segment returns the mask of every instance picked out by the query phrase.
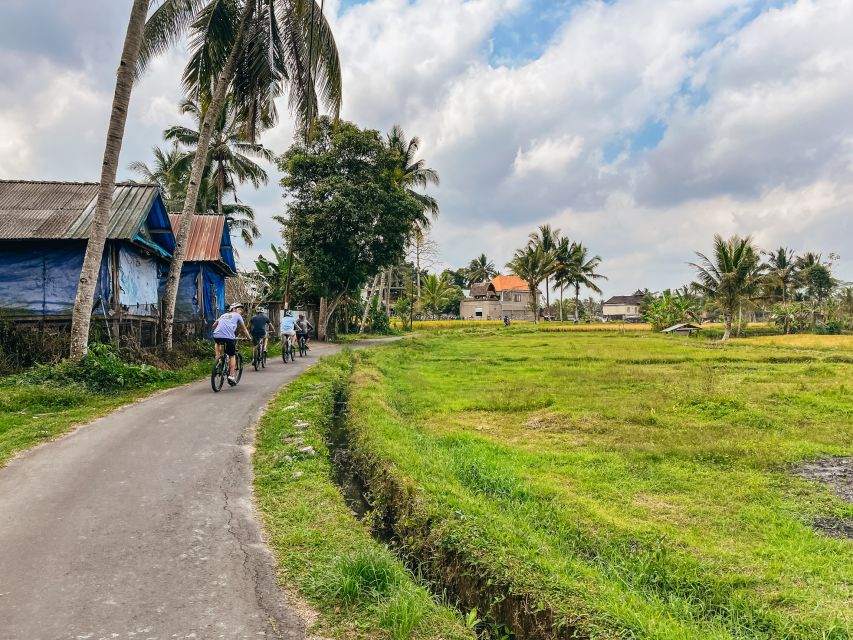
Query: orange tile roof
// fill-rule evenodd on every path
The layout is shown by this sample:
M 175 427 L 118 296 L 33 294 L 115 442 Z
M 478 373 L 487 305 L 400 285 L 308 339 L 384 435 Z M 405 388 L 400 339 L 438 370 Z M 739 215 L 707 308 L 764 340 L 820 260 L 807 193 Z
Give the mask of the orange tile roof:
M 529 289 L 527 282 L 520 278 L 514 275 L 498 275 L 491 282 L 497 292 L 508 291 L 528 291 Z

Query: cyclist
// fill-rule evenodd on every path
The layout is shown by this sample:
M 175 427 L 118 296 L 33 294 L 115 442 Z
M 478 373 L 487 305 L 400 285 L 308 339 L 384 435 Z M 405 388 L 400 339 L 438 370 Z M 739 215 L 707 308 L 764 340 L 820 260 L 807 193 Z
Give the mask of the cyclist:
M 235 372 L 236 368 L 236 347 L 237 339 L 236 332 L 239 328 L 247 338 L 252 339 L 243 319 L 244 305 L 240 303 L 235 303 L 230 306 L 229 310 L 217 319 L 213 326 L 213 335 L 217 359 L 221 356 L 223 348 L 229 359 L 229 374 L 227 378 L 229 386 L 236 386 Z
M 283 345 L 286 339 L 289 340 L 291 344 L 295 347 L 296 335 L 296 328 L 295 330 L 296 320 L 288 309 L 286 310 L 282 319 L 280 327 L 280 332 Z
M 299 318 L 295 325 L 297 339 L 304 338 L 306 349 L 309 349 L 308 345 L 309 337 L 309 332 L 313 330 L 313 326 L 311 324 L 306 318 L 304 314 L 299 314 Z
M 249 322 L 251 329 L 251 333 L 253 341 L 253 346 L 260 344 L 262 355 L 266 353 L 268 344 L 268 327 L 272 322 L 267 316 L 264 308 L 259 307 Z

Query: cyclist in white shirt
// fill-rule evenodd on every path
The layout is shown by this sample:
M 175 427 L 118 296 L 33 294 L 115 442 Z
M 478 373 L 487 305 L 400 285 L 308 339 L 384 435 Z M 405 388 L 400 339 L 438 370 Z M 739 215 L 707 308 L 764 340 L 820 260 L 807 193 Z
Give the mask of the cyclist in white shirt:
M 230 306 L 229 311 L 222 315 L 213 325 L 213 335 L 217 359 L 221 354 L 223 348 L 229 357 L 230 367 L 227 379 L 230 386 L 236 385 L 235 371 L 236 367 L 236 349 L 237 339 L 236 332 L 239 328 L 245 336 L 251 340 L 251 336 L 242 317 L 244 306 L 240 303 L 235 303 Z

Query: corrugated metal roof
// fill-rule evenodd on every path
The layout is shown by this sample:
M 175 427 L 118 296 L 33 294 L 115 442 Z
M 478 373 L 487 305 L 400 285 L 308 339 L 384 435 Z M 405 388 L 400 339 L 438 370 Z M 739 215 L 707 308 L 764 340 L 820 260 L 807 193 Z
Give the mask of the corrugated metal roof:
M 192 217 L 187 250 L 185 259 L 189 261 L 221 261 L 221 248 L 225 221 L 225 217 L 219 215 L 199 214 Z M 170 214 L 169 216 L 173 231 L 177 238 L 181 227 L 182 216 Z
M 10 240 L 21 239 L 84 239 L 88 237 L 97 199 L 98 183 L 15 181 L 0 181 L 0 239 Z M 108 239 L 123 239 L 132 240 L 145 219 L 159 191 L 156 185 L 120 183 L 116 185 L 111 210 L 110 222 L 107 234 Z

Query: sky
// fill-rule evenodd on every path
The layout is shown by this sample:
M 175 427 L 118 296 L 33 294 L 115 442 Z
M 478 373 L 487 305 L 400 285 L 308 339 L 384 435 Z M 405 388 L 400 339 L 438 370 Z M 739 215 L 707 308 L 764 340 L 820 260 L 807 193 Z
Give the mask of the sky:
M 484 251 L 500 269 L 538 224 L 550 224 L 602 257 L 603 297 L 630 293 L 639 288 L 657 290 L 689 283 L 695 251 L 709 251 L 714 234 L 752 234 L 760 247 L 837 253 L 837 276 L 853 281 L 853 98 L 853 0 L 326 0 L 325 6 L 343 61 L 343 118 L 385 132 L 395 123 L 422 139 L 421 156 L 441 175 L 441 186 L 432 192 L 442 208 L 431 234 L 440 249 L 439 264 L 459 268 Z M 0 0 L 0 178 L 97 180 L 118 61 L 131 2 L 125 0 Z M 179 122 L 180 72 L 187 53 L 179 48 L 157 60 L 134 90 L 121 159 L 120 178 L 135 177 L 126 167 L 134 160 L 149 161 L 165 127 Z M 240 199 L 254 207 L 263 236 L 253 248 L 239 247 L 243 266 L 281 240 L 273 216 L 284 212 L 278 172 L 269 165 L 270 184 L 256 192 L 248 185 L 239 190 Z M 281 125 L 263 135 L 263 143 L 279 154 L 291 144 L 293 129 L 283 104 Z

